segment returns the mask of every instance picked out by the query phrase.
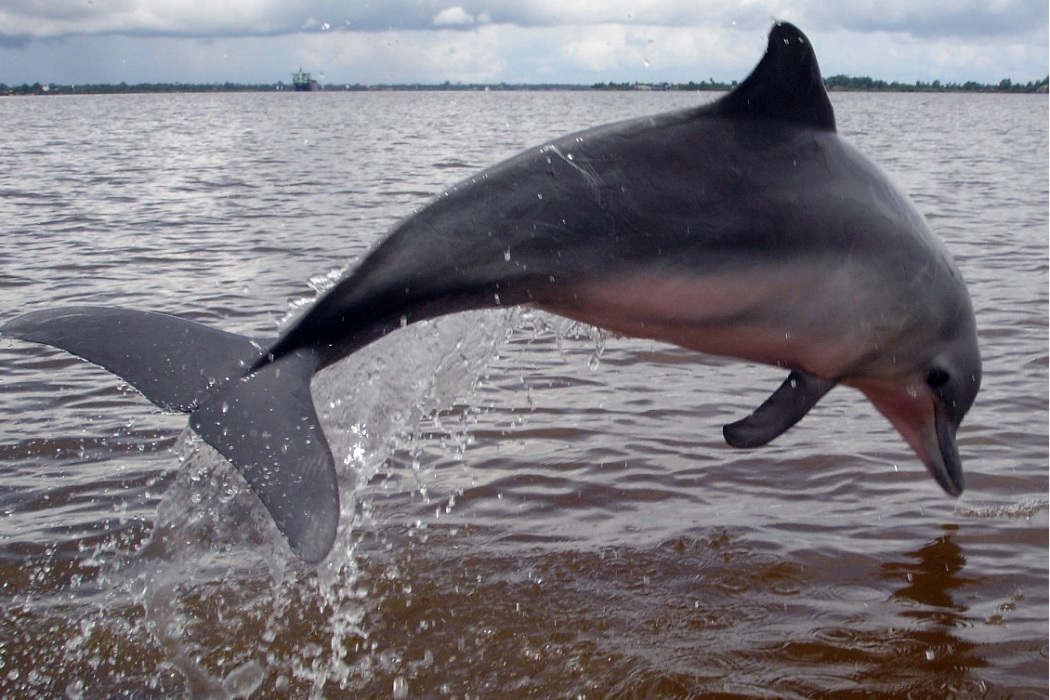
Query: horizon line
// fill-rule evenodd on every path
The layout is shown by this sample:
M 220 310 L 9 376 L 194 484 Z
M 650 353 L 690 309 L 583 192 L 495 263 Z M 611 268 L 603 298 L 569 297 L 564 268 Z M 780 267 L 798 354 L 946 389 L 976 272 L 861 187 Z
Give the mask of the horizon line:
M 534 90 L 599 90 L 622 91 L 640 90 L 673 91 L 730 91 L 739 81 L 721 82 L 711 79 L 704 81 L 673 82 L 667 81 L 600 82 L 590 83 L 528 82 L 468 83 L 447 80 L 442 82 L 368 83 L 319 82 L 310 80 L 310 90 L 296 90 L 294 84 L 281 81 L 260 83 L 214 82 L 184 82 L 94 83 L 70 84 L 35 82 L 9 85 L 0 80 L 0 96 L 48 94 L 89 94 L 94 93 L 248 91 L 330 92 L 431 90 L 435 91 Z M 840 74 L 824 77 L 824 83 L 828 91 L 875 92 L 988 92 L 1011 93 L 1046 93 L 1050 84 L 1050 75 L 1038 81 L 1018 82 L 1005 78 L 998 83 L 928 81 L 903 82 Z

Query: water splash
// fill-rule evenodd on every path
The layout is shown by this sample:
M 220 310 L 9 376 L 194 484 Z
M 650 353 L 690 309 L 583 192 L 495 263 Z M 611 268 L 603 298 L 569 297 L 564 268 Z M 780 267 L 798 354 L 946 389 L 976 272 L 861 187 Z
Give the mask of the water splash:
M 956 506 L 956 513 L 963 518 L 984 519 L 1004 518 L 1009 519 L 1029 519 L 1050 509 L 1050 502 L 1045 499 L 1027 498 L 1015 503 L 990 505 Z
M 238 698 L 271 693 L 321 698 L 352 687 L 377 667 L 401 663 L 370 646 L 356 552 L 361 532 L 380 530 L 370 501 L 378 484 L 414 492 L 427 501 L 433 475 L 425 469 L 402 469 L 390 459 L 395 453 L 411 455 L 418 468 L 424 423 L 434 426 L 433 412 L 456 403 L 470 405 L 470 396 L 489 359 L 509 332 L 512 314 L 466 314 L 410 327 L 383 340 L 316 376 L 313 383 L 314 399 L 338 464 L 342 509 L 341 525 L 332 554 L 316 568 L 303 565 L 291 552 L 266 512 L 237 471 L 187 429 L 178 448 L 184 465 L 162 499 L 150 540 L 137 552 L 106 573 L 104 584 L 121 600 L 132 600 L 143 613 L 131 622 L 160 657 L 156 664 L 169 669 L 192 697 Z M 448 432 L 449 454 L 461 453 L 468 441 L 469 410 L 456 419 L 436 419 Z M 443 508 L 452 509 L 457 494 L 439 493 Z M 394 695 L 409 692 L 406 686 L 394 689 Z M 396 581 L 396 568 L 386 575 Z

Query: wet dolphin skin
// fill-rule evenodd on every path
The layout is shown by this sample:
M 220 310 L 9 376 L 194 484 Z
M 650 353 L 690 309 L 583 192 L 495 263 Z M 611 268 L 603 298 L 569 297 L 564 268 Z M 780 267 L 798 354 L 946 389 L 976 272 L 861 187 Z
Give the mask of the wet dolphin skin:
M 530 149 L 453 187 L 405 221 L 276 340 L 260 343 L 172 316 L 111 308 L 76 307 L 27 313 L 0 327 L 2 335 L 63 348 L 120 375 L 161 407 L 189 413 L 192 427 L 240 470 L 299 556 L 312 563 L 323 559 L 332 547 L 340 514 L 334 462 L 313 406 L 309 382 L 314 373 L 408 323 L 466 310 L 526 304 L 623 334 L 665 341 L 698 351 L 784 367 L 789 377 L 754 413 L 724 428 L 726 441 L 740 448 L 766 444 L 796 423 L 835 385 L 859 389 L 894 425 L 947 493 L 957 496 L 965 488 L 955 433 L 978 393 L 982 373 L 972 304 L 959 270 L 921 216 L 878 168 L 836 135 L 834 114 L 809 40 L 796 27 L 780 22 L 771 29 L 767 51 L 753 73 L 728 94 L 709 105 L 598 127 Z

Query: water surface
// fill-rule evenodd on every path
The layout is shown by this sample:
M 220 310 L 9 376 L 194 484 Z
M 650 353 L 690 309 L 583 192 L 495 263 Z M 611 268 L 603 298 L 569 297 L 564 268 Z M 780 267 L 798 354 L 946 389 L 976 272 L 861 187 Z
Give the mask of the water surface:
M 971 287 L 986 367 L 982 392 L 958 435 L 969 488 L 958 502 L 945 496 L 888 424 L 857 393 L 837 388 L 800 424 L 766 448 L 737 452 L 723 443 L 720 427 L 755 408 L 782 380 L 781 372 L 602 333 L 526 309 L 450 317 L 394 334 L 315 379 L 315 398 L 341 467 L 344 515 L 334 555 L 317 568 L 298 563 L 235 471 L 185 429 L 185 418 L 162 413 L 109 374 L 59 352 L 0 339 L 0 687 L 6 697 L 90 697 L 807 698 L 1034 698 L 1047 696 L 1048 247 L 1047 106 L 1046 96 L 835 94 L 840 132 L 884 167 L 945 239 Z M 0 100 L 0 222 L 0 312 L 4 317 L 61 304 L 110 304 L 180 314 L 239 333 L 271 337 L 401 218 L 473 171 L 569 130 L 710 99 L 683 93 L 490 93 L 435 93 L 151 95 Z

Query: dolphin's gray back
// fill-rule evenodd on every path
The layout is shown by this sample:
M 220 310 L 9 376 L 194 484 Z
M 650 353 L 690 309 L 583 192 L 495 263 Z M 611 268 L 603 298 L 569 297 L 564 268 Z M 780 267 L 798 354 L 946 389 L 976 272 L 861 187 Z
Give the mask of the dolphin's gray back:
M 238 467 L 296 551 L 308 562 L 327 556 L 341 517 L 335 464 L 312 402 L 309 385 L 314 372 L 407 323 L 463 310 L 528 303 L 616 331 L 674 342 L 684 347 L 788 367 L 791 375 L 755 413 L 726 427 L 725 438 L 738 447 L 762 445 L 797 423 L 837 382 L 859 387 L 896 423 L 947 492 L 957 495 L 964 488 L 954 433 L 979 389 L 981 372 L 972 308 L 959 272 L 920 216 L 875 166 L 840 139 L 812 49 L 803 33 L 785 22 L 771 29 L 766 54 L 749 78 L 711 105 L 598 127 L 537 147 L 458 184 L 404 222 L 278 339 L 261 350 L 252 341 L 161 314 L 84 307 L 27 314 L 0 327 L 1 334 L 67 349 L 124 377 L 160 406 L 190 412 L 193 429 Z M 920 389 L 926 406 L 913 403 Z
M 640 273 L 706 275 L 765 265 L 782 267 L 792 261 L 836 263 L 845 258 L 870 269 L 870 276 L 932 274 L 917 267 L 941 245 L 877 167 L 829 130 L 761 119 L 730 118 L 711 106 L 648 117 L 581 132 L 533 149 L 451 188 L 402 224 L 295 326 L 274 348 L 277 354 L 300 345 L 320 346 L 327 365 L 405 323 L 462 310 L 525 303 L 559 305 L 583 284 Z

